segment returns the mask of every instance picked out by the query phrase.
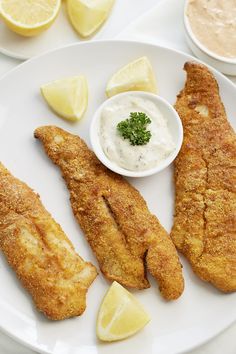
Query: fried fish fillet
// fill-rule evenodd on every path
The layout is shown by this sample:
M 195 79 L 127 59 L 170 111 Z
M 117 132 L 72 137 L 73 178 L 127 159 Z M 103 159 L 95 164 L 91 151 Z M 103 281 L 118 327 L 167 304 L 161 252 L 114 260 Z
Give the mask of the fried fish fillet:
M 176 193 L 174 225 L 171 234 L 172 239 L 177 247 L 189 260 L 195 273 L 203 280 L 209 282 L 222 291 L 229 292 L 236 290 L 236 136 L 227 119 L 224 107 L 220 98 L 218 84 L 210 71 L 203 65 L 191 62 L 187 62 L 184 67 L 187 73 L 187 80 L 184 88 L 178 96 L 175 107 L 181 118 L 184 129 L 184 141 L 180 152 L 175 162 L 175 179 Z
M 141 289 L 149 287 L 149 283 L 146 277 L 145 266 L 158 282 L 162 295 L 167 299 L 177 299 L 181 294 L 184 287 L 181 265 L 175 248 L 169 236 L 155 216 L 150 213 L 144 200 L 138 191 L 120 176 L 110 171 L 99 162 L 95 155 L 80 138 L 54 126 L 46 126 L 36 129 L 35 136 L 41 140 L 47 154 L 55 164 L 60 167 L 70 193 L 73 212 L 86 236 L 88 241 L 98 260 L 102 272 L 108 279 L 117 281 L 126 286 Z
M 46 211 L 37 195 L 24 183 L 13 177 L 7 169 L 0 162 L 0 247 L 10 265 L 15 271 L 23 286 L 28 290 L 32 297 L 38 310 L 43 312 L 49 318 L 55 320 L 59 320 L 74 316 L 80 315 L 84 312 L 86 305 L 86 293 L 88 288 L 95 278 L 97 274 L 96 268 L 90 263 L 84 262 L 76 252 L 73 246 L 60 227 L 52 218 L 50 214 Z

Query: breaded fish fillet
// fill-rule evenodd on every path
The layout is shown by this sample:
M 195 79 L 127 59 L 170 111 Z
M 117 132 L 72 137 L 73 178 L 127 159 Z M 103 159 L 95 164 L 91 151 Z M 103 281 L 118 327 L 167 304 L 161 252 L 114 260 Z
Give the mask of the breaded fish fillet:
M 207 67 L 196 63 L 187 62 L 184 67 L 187 73 L 187 80 L 184 88 L 179 95 L 175 107 L 181 118 L 184 128 L 184 141 L 180 152 L 175 162 L 175 177 L 176 193 L 174 225 L 171 234 L 174 243 L 189 260 L 195 273 L 203 280 L 211 283 L 216 287 L 225 292 L 236 291 L 236 136 L 227 119 L 224 107 L 219 96 L 219 89 L 215 79 Z
M 75 251 L 73 246 L 60 227 L 45 209 L 40 201 L 39 196 L 34 193 L 26 184 L 13 177 L 5 167 L 0 162 L 0 247 L 7 259 L 10 265 L 15 271 L 24 286 L 31 294 L 37 308 L 41 311 L 49 318 L 54 320 L 58 320 L 82 314 L 86 307 L 86 293 L 88 288 L 95 278 L 97 274 L 96 268 L 90 263 L 84 262 Z
M 162 295 L 167 299 L 176 299 L 181 295 L 184 286 L 181 267 L 176 250 L 169 236 L 155 216 L 150 213 L 144 200 L 138 191 L 120 176 L 110 171 L 99 162 L 95 155 L 80 138 L 54 126 L 36 128 L 35 137 L 41 140 L 47 154 L 61 169 L 71 195 L 71 203 L 74 214 L 85 234 L 98 260 L 102 272 L 108 279 L 117 281 L 126 286 L 141 289 L 150 287 L 145 272 L 145 265 L 158 282 Z

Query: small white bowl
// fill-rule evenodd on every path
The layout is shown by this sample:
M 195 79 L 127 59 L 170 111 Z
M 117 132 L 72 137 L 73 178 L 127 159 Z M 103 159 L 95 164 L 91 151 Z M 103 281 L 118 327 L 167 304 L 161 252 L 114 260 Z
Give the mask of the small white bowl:
M 195 36 L 191 28 L 187 14 L 187 9 L 189 0 L 185 0 L 184 13 L 184 24 L 185 34 L 186 40 L 190 48 L 195 55 L 203 61 L 225 74 L 230 75 L 236 75 L 236 58 L 229 58 L 221 56 L 211 51 L 200 42 Z
M 97 157 L 106 167 L 115 172 L 121 175 L 129 177 L 140 177 L 149 176 L 159 172 L 171 164 L 177 155 L 181 147 L 183 139 L 183 129 L 182 124 L 180 118 L 178 114 L 172 106 L 163 98 L 157 95 L 151 93 L 140 91 L 128 91 L 114 96 L 108 99 L 102 103 L 95 113 L 90 126 L 90 138 L 91 144 L 95 153 Z M 168 127 L 176 147 L 173 151 L 168 157 L 155 167 L 147 170 L 141 171 L 132 171 L 121 167 L 107 157 L 102 148 L 100 141 L 99 134 L 101 113 L 105 106 L 117 100 L 122 96 L 126 96 L 127 95 L 135 95 L 136 97 L 147 98 L 157 104 L 159 109 L 163 115 L 167 120 Z

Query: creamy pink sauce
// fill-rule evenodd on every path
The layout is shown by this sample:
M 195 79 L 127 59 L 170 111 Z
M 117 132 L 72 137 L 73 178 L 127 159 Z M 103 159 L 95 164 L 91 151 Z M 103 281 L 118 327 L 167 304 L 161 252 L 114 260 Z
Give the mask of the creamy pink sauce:
M 203 45 L 211 51 L 221 56 L 229 58 L 236 58 L 236 0 L 189 0 L 187 8 L 187 14 L 190 25 L 195 36 Z

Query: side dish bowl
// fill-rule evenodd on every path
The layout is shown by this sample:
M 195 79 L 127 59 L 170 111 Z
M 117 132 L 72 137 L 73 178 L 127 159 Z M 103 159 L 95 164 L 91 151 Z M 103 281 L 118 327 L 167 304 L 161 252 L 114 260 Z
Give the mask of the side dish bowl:
M 93 150 L 99 160 L 108 168 L 114 172 L 124 176 L 131 177 L 143 177 L 152 175 L 161 171 L 171 164 L 176 157 L 181 147 L 183 139 L 183 129 L 181 119 L 176 111 L 169 102 L 162 97 L 155 94 L 150 93 L 141 91 L 128 91 L 114 96 L 108 99 L 101 104 L 95 113 L 93 117 L 92 122 L 90 126 L 90 139 Z M 129 170 L 119 166 L 118 164 L 110 160 L 105 153 L 101 145 L 100 138 L 100 129 L 101 115 L 104 108 L 111 103 L 115 103 L 122 96 L 128 96 L 130 95 L 134 95 L 141 98 L 148 99 L 154 102 L 158 107 L 160 111 L 166 119 L 168 128 L 173 140 L 175 147 L 173 151 L 162 161 L 156 166 L 146 170 L 138 171 Z
M 219 55 L 211 51 L 206 47 L 197 39 L 192 30 L 187 14 L 187 9 L 189 0 L 185 0 L 184 13 L 183 18 L 184 16 L 184 23 L 185 37 L 188 45 L 192 51 L 198 58 L 207 63 L 221 72 L 228 75 L 236 75 L 236 58 L 227 58 Z

